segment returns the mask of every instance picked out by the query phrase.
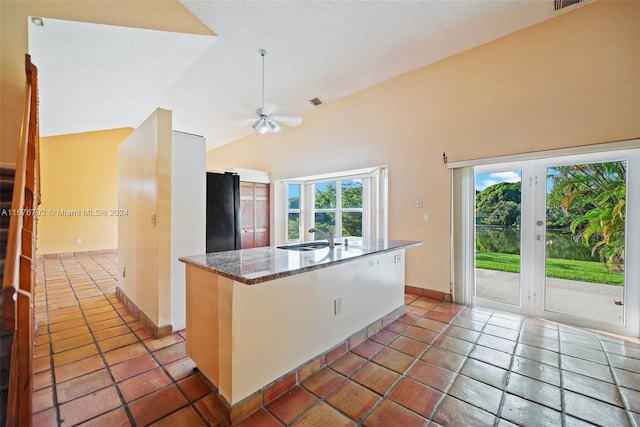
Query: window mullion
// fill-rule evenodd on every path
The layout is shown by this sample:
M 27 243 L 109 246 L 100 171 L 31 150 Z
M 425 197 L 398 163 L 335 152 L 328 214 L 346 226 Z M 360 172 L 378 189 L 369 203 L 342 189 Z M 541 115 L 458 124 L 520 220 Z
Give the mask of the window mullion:
M 336 184 L 336 201 L 335 224 L 335 231 L 334 229 L 335 236 L 342 237 L 342 215 L 341 211 L 342 207 L 342 181 L 337 179 Z

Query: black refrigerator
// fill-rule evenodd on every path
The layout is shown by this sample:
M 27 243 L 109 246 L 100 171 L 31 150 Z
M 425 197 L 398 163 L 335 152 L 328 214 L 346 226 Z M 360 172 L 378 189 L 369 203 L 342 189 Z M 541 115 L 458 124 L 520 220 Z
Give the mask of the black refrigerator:
M 206 253 L 240 249 L 241 243 L 240 200 L 240 182 L 239 175 L 232 173 L 213 173 L 207 172 L 206 221 Z

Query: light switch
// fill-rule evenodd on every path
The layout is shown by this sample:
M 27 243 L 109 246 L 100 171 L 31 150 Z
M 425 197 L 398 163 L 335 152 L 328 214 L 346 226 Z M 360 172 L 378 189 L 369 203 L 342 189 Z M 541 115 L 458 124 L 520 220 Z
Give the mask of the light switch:
M 428 222 L 430 218 L 429 214 L 428 213 L 424 213 L 423 216 L 423 220 L 424 222 Z

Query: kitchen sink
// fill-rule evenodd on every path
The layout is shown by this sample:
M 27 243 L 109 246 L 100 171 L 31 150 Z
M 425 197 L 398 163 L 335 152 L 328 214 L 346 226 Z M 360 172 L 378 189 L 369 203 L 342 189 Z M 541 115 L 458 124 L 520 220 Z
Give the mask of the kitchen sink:
M 309 242 L 292 245 L 280 246 L 276 247 L 279 249 L 282 249 L 300 251 L 310 251 L 314 250 L 328 248 L 330 243 L 326 242 L 318 241 L 320 242 Z M 342 243 L 335 243 L 336 246 Z

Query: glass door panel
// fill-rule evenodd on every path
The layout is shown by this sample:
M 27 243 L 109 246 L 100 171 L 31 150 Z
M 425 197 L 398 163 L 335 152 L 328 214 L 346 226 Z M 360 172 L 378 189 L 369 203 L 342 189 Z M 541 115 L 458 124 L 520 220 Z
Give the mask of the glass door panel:
M 475 168 L 475 205 L 474 304 L 621 334 L 638 336 L 640 332 L 640 262 L 624 262 L 640 258 L 640 216 L 640 149 L 634 149 L 480 166 Z
M 476 170 L 475 179 L 475 297 L 486 301 L 513 306 L 521 306 L 521 239 L 522 199 L 522 171 L 518 169 L 510 170 L 488 171 Z
M 546 167 L 546 220 L 545 235 L 537 234 L 536 239 L 545 243 L 544 310 L 550 312 L 578 317 L 620 326 L 624 326 L 625 244 L 626 216 L 627 161 L 622 161 L 598 162 Z

